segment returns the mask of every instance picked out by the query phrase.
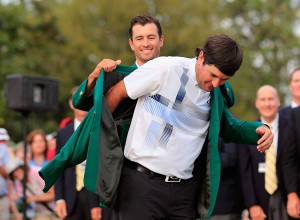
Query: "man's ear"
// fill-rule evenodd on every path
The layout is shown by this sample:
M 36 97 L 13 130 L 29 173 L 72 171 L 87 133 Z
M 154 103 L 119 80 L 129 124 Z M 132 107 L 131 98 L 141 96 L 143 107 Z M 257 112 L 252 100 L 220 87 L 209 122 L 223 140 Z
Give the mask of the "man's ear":
M 199 56 L 198 54 L 197 60 L 201 62 L 202 64 L 204 61 L 204 55 L 203 51 L 200 51 Z
M 74 107 L 72 103 L 72 99 L 69 99 L 69 106 L 71 110 L 74 110 Z
M 162 35 L 159 40 L 160 42 L 160 47 L 162 47 L 164 43 L 164 36 Z
M 130 37 L 128 41 L 130 47 L 132 51 L 134 51 L 132 39 Z

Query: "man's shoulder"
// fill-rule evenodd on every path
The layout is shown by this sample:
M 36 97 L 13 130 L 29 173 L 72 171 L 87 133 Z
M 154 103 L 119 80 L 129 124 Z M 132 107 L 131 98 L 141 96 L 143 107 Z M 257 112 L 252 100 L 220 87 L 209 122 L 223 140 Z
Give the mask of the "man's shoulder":
M 286 115 L 287 117 L 290 113 L 292 108 L 290 107 L 292 106 L 289 106 L 282 108 L 279 110 L 279 113 L 280 117 L 282 115 Z
M 235 99 L 234 93 L 231 85 L 229 81 L 225 82 L 225 84 L 219 87 L 220 91 L 226 102 L 226 104 L 228 107 L 232 107 L 234 105 Z M 213 89 L 216 91 L 217 91 L 219 90 Z
M 293 114 L 300 115 L 300 106 L 293 108 L 291 108 L 291 111 Z
M 159 57 L 158 57 L 154 59 L 147 62 L 146 64 L 150 65 L 152 63 L 157 63 L 173 65 L 177 65 L 183 63 L 188 63 L 192 60 L 194 59 L 190 58 L 189 58 L 177 56 L 161 56 Z

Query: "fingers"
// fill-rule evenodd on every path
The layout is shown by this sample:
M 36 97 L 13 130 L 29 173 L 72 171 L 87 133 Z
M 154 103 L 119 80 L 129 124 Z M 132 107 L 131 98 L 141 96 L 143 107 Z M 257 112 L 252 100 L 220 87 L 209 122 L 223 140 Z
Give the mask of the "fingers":
M 258 143 L 261 143 L 257 145 L 257 150 L 262 153 L 269 149 L 272 143 L 272 139 L 273 141 L 272 137 L 271 139 L 268 137 L 263 136 L 259 139 Z
M 102 211 L 101 207 L 94 207 L 96 208 L 92 208 L 91 211 L 91 216 L 92 220 L 101 220 L 102 215 Z
M 56 207 L 55 211 L 59 218 L 63 219 L 67 216 L 67 212 L 66 208 L 64 204 L 58 204 Z
M 300 219 L 300 217 L 299 212 L 295 209 L 287 209 L 288 215 L 296 219 Z
M 116 62 L 118 66 L 119 65 L 121 64 L 121 60 L 117 60 Z
M 117 66 L 117 65 L 121 64 L 121 60 L 116 60 L 116 61 L 109 59 L 103 59 L 100 63 L 99 62 L 93 71 L 89 76 L 90 79 L 94 80 L 98 78 L 100 74 L 102 69 L 106 72 L 110 72 L 114 70 Z
M 257 134 L 261 135 L 261 138 L 258 140 L 257 145 L 258 143 L 257 150 L 261 153 L 269 149 L 273 141 L 273 134 L 269 128 L 267 126 L 263 125 L 256 129 Z
M 98 65 L 102 67 L 103 68 L 105 72 L 110 72 L 114 70 L 117 66 L 117 65 L 121 64 L 121 60 L 114 61 L 114 60 L 109 59 L 105 59 L 101 61 Z

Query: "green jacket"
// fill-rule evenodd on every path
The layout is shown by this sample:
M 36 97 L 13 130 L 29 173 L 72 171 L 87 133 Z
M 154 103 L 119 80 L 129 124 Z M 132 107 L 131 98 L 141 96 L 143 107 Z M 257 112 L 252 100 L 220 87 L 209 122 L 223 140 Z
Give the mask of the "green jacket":
M 99 195 L 101 202 L 108 206 L 113 207 L 116 200 L 116 194 L 121 172 L 123 160 L 123 154 L 122 147 L 119 140 L 116 126 L 103 98 L 103 94 L 104 72 L 103 71 L 97 81 L 93 94 L 89 96 L 84 95 L 87 80 L 82 83 L 73 97 L 73 105 L 77 108 L 90 111 L 87 116 L 58 155 L 43 168 L 40 172 L 41 177 L 45 180 L 45 186 L 44 191 L 47 191 L 55 182 L 64 169 L 75 165 L 87 159 L 84 181 L 85 187 Z M 201 218 L 209 217 L 213 210 L 217 195 L 220 179 L 220 174 L 221 168 L 218 147 L 218 140 L 219 134 L 226 141 L 248 144 L 256 144 L 259 137 L 254 130 L 262 124 L 259 122 L 246 122 L 240 121 L 232 116 L 228 109 L 234 104 L 234 95 L 230 83 L 226 82 L 223 86 L 215 89 L 211 92 L 211 109 L 209 133 L 209 147 L 203 150 L 207 163 L 203 163 L 205 167 L 200 167 L 199 172 L 205 172 L 205 178 L 199 196 L 198 209 L 198 213 Z M 121 74 L 128 74 L 136 68 L 119 65 L 115 71 Z

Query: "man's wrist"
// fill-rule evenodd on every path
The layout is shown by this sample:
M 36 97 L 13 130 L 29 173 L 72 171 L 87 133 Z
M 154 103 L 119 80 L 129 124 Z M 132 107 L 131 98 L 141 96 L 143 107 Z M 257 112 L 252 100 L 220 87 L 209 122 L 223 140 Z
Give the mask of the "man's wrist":
M 56 200 L 56 204 L 65 203 L 65 200 L 63 199 L 58 199 L 60 200 Z

